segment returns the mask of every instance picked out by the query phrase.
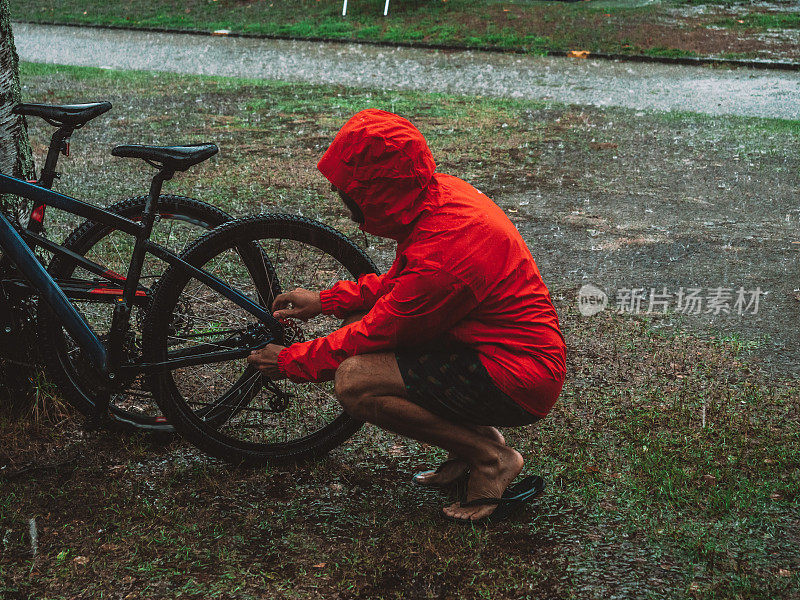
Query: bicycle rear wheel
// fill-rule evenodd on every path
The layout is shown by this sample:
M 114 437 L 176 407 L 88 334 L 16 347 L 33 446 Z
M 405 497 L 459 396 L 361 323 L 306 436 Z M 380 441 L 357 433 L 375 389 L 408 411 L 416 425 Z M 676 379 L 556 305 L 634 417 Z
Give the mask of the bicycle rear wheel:
M 152 377 L 150 385 L 162 410 L 181 435 L 208 454 L 235 464 L 259 465 L 269 462 L 296 461 L 319 457 L 351 436 L 363 424 L 344 413 L 334 395 L 333 382 L 295 384 L 287 380 L 270 382 L 242 358 L 218 363 L 186 367 Z M 315 290 L 327 289 L 338 281 L 377 271 L 369 257 L 346 237 L 323 224 L 301 217 L 278 214 L 239 219 L 203 236 L 181 256 L 189 263 L 210 273 L 268 309 L 277 293 L 299 287 Z M 199 348 L 226 347 L 234 337 L 261 326 L 257 319 L 180 268 L 174 266 L 167 271 L 155 291 L 144 334 L 146 360 L 158 363 Z M 292 322 L 276 333 L 276 343 L 286 345 L 323 336 L 342 326 L 338 318 L 321 315 L 304 323 Z M 253 256 L 262 257 L 264 264 L 253 264 Z
M 43 360 L 48 374 L 66 400 L 84 415 L 91 416 L 100 393 L 101 380 L 83 352 L 44 303 L 40 303 L 38 321 Z M 150 239 L 178 254 L 202 233 L 230 220 L 230 215 L 212 205 L 190 198 L 166 194 L 159 198 L 159 216 Z M 87 272 L 74 259 L 58 254 L 49 264 L 49 271 L 56 281 L 81 293 L 71 294 L 73 303 L 102 340 L 110 329 L 112 304 L 120 294 L 120 287 Z M 63 246 L 118 273 L 126 273 L 135 240 L 129 235 L 99 223 L 85 222 L 68 236 Z M 111 395 L 108 414 L 116 428 L 170 433 L 173 429 L 162 414 L 154 400 L 144 377 L 137 377 L 125 382 L 124 389 Z M 150 295 L 150 289 L 167 268 L 166 264 L 148 254 L 143 267 L 141 284 L 144 288 L 139 305 L 133 307 L 129 332 L 124 351 L 129 359 L 141 354 L 141 329 Z M 107 209 L 135 221 L 141 219 L 148 196 L 140 196 L 114 204 Z

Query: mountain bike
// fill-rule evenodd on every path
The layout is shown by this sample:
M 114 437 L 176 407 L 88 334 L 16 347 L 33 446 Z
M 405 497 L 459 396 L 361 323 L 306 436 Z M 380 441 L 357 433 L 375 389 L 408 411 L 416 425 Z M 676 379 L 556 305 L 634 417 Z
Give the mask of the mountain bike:
M 186 146 L 118 146 L 111 151 L 114 156 L 140 158 L 157 168 L 139 221 L 0 173 L 0 194 L 12 194 L 65 211 L 126 234 L 132 240 L 125 275 L 56 243 L 46 246 L 58 259 L 77 263 L 91 278 L 56 278 L 46 270 L 26 242 L 32 235 L 0 214 L 0 248 L 22 276 L 11 283 L 39 297 L 39 306 L 73 343 L 56 345 L 51 349 L 63 365 L 72 362 L 71 352 L 80 351 L 83 381 L 92 384 L 91 412 L 95 421 L 125 420 L 132 411 L 111 401 L 118 395 L 140 391 L 145 377 L 159 406 L 181 434 L 209 453 L 232 462 L 253 464 L 316 457 L 344 440 L 361 426 L 341 411 L 330 384 L 299 384 L 272 381 L 245 363 L 247 355 L 269 343 L 287 345 L 338 327 L 334 318 L 315 319 L 306 326 L 275 320 L 270 307 L 280 291 L 299 285 L 320 288 L 347 277 L 376 271 L 368 256 L 343 235 L 313 220 L 289 215 L 263 215 L 231 222 L 205 235 L 179 255 L 149 239 L 159 211 L 162 183 L 217 153 L 216 145 Z M 75 306 L 99 285 L 103 285 L 108 327 L 99 334 Z M 152 290 L 140 283 L 146 256 L 153 256 L 171 265 Z M 134 333 L 137 307 L 146 309 L 140 346 Z
M 28 245 L 39 253 L 39 259 L 44 262 L 43 250 L 54 255 L 48 266 L 52 276 L 60 281 L 75 280 L 68 294 L 84 316 L 102 336 L 108 332 L 107 308 L 121 293 L 120 274 L 112 284 L 88 270 L 75 255 L 103 264 L 108 272 L 116 274 L 127 266 L 125 255 L 130 251 L 131 238 L 125 232 L 98 221 L 86 221 L 69 234 L 63 244 L 55 244 L 46 235 L 45 219 L 46 203 L 33 201 L 26 224 L 18 229 Z M 5 257 L 0 262 L 0 277 L 3 283 L 0 293 L 0 330 L 11 346 L 34 345 L 39 349 L 37 358 L 43 362 L 49 377 L 57 386 L 66 400 L 86 416 L 95 415 L 96 383 L 88 374 L 85 356 L 51 312 L 45 308 L 37 311 L 36 297 L 26 285 L 21 285 L 21 276 Z M 161 195 L 158 203 L 157 226 L 151 232 L 151 239 L 178 253 L 200 233 L 232 219 L 227 213 L 209 204 L 183 196 Z M 111 109 L 109 101 L 87 104 L 54 105 L 38 104 L 19 104 L 13 111 L 28 117 L 39 117 L 55 127 L 40 176 L 33 183 L 48 190 L 59 176 L 56 169 L 60 155 L 69 156 L 71 135 L 90 121 Z M 113 395 L 110 405 L 124 410 L 111 410 L 112 422 L 117 428 L 170 432 L 172 428 L 159 411 L 148 390 L 141 388 Z M 106 210 L 134 221 L 140 221 L 149 195 L 143 195 L 111 204 Z M 142 280 L 152 284 L 166 267 L 163 262 L 147 259 L 143 267 Z M 130 335 L 131 344 L 140 345 L 140 337 L 135 328 Z M 140 305 L 136 305 L 136 323 L 141 323 Z M 142 292 L 148 297 L 149 285 Z M 58 247 L 65 252 L 52 252 Z

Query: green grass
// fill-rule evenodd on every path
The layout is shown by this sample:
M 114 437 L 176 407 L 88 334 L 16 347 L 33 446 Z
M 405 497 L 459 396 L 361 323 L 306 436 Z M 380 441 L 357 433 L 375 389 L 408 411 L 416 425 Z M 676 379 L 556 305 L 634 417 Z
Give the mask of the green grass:
M 656 57 L 674 58 L 687 57 L 695 58 L 701 55 L 694 51 L 689 51 L 673 48 L 661 46 L 655 46 L 644 50 L 643 54 Z
M 748 361 L 759 342 L 729 333 L 708 341 L 684 328 L 659 333 L 658 322 L 609 313 L 586 319 L 575 313 L 573 286 L 551 285 L 570 351 L 568 383 L 552 414 L 532 429 L 507 430 L 508 439 L 527 456 L 529 472 L 546 474 L 549 491 L 519 518 L 491 530 L 451 527 L 435 516 L 445 497 L 409 485 L 410 474 L 443 458 L 442 451 L 367 428 L 319 463 L 239 471 L 206 459 L 177 441 L 164 446 L 146 438 L 81 432 L 79 419 L 0 420 L 0 539 L 0 590 L 9 598 L 137 597 L 237 598 L 706 598 L 794 598 L 800 581 L 800 444 L 799 381 L 764 374 Z M 200 196 L 238 214 L 267 209 L 308 214 L 344 230 L 351 226 L 313 166 L 340 125 L 355 111 L 372 105 L 405 114 L 423 129 L 443 171 L 463 176 L 500 200 L 513 193 L 554 193 L 559 184 L 608 185 L 608 165 L 582 161 L 594 140 L 613 140 L 633 154 L 663 143 L 675 154 L 653 169 L 666 172 L 666 185 L 629 184 L 668 203 L 674 167 L 687 179 L 694 172 L 682 162 L 687 156 L 727 165 L 740 148 L 790 157 L 800 138 L 797 121 L 662 114 L 408 92 L 379 92 L 326 86 L 22 64 L 26 100 L 54 102 L 109 98 L 115 109 L 72 136 L 72 156 L 60 166 L 59 190 L 102 204 L 144 191 L 152 172 L 139 161 L 112 159 L 107 152 L 114 143 L 213 140 L 222 153 L 168 183 L 168 191 Z M 31 135 L 39 157 L 50 128 L 31 119 Z M 39 554 L 31 557 L 27 522 L 37 518 Z M 372 239 L 370 252 L 379 259 L 391 254 L 392 246 Z M 741 168 L 742 177 L 767 179 L 768 173 Z M 632 146 L 635 133 L 647 132 L 641 148 Z M 562 227 L 555 207 L 545 219 Z M 14 479 L 6 475 L 37 467 Z M 537 259 L 539 240 L 530 240 Z
M 792 29 L 797 27 L 798 12 L 766 12 L 770 8 L 743 3 L 710 2 L 723 12 L 683 16 L 680 11 L 689 3 L 679 0 L 667 0 L 663 2 L 619 1 L 565 3 L 516 0 L 417 0 L 391 3 L 389 17 L 382 17 L 384 0 L 362 0 L 350 3 L 346 17 L 341 16 L 341 3 L 337 1 L 299 0 L 290 3 L 267 0 L 161 0 L 153 2 L 135 0 L 122 4 L 100 0 L 11 0 L 12 17 L 25 21 L 104 25 L 124 27 L 211 31 L 222 29 L 244 34 L 300 38 L 321 38 L 337 40 L 366 40 L 393 43 L 447 44 L 460 47 L 510 49 L 536 53 L 571 50 L 619 53 L 642 53 L 660 56 L 728 55 L 743 53 L 747 58 L 774 51 L 753 37 L 742 50 L 734 38 L 726 39 L 724 43 L 729 46 L 720 51 L 715 39 L 720 35 L 709 30 L 707 42 L 699 38 L 681 39 L 687 31 L 708 25 L 762 30 L 768 28 Z M 786 48 L 787 56 L 794 57 L 792 49 Z
M 713 22 L 712 25 L 735 29 L 757 29 L 763 31 L 770 29 L 796 29 L 800 28 L 800 13 L 760 13 L 743 15 L 737 18 L 728 18 Z

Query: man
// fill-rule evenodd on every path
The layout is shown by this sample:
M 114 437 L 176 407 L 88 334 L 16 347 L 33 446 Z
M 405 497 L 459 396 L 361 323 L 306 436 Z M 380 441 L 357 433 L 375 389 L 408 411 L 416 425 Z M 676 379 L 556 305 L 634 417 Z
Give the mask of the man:
M 396 259 L 386 275 L 365 275 L 356 282 L 343 281 L 322 292 L 298 289 L 275 298 L 275 317 L 308 319 L 322 312 L 346 319 L 343 327 L 327 336 L 285 348 L 272 344 L 250 355 L 249 361 L 271 378 L 287 378 L 297 382 L 335 379 L 336 396 L 352 417 L 448 450 L 450 458 L 436 470 L 415 475 L 414 482 L 430 486 L 446 486 L 468 473 L 466 500 L 443 508 L 445 517 L 462 522 L 498 520 L 542 489 L 540 478 L 529 478 L 509 489 L 524 465 L 522 455 L 508 446 L 496 426 L 520 426 L 532 423 L 548 413 L 561 391 L 565 375 L 565 346 L 555 309 L 533 259 L 520 234 L 498 206 L 463 180 L 435 172 L 435 164 L 423 135 L 408 121 L 392 113 L 371 109 L 357 113 L 341 129 L 317 166 L 331 183 L 364 232 L 397 240 Z

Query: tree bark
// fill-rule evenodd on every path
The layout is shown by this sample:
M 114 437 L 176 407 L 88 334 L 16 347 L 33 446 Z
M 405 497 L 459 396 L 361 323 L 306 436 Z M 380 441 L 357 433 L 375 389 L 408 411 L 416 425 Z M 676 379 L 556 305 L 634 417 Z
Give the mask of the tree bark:
M 33 178 L 33 162 L 24 118 L 11 112 L 13 107 L 21 101 L 21 89 L 19 79 L 18 57 L 14 44 L 8 0 L 0 0 L 0 172 L 22 178 Z M 33 399 L 31 380 L 32 367 L 11 363 L 0 357 L 0 407 L 5 406 L 17 412 L 24 408 Z M 6 214 L 20 218 L 24 203 L 11 196 L 0 196 L 0 209 Z M 9 345 L 19 359 L 19 348 L 14 349 L 15 340 L 8 340 L 5 345 Z M 13 337 L 5 332 L 0 330 L 0 336 Z
M 12 108 L 21 101 L 21 89 L 19 80 L 18 57 L 14 43 L 8 0 L 0 0 L 0 172 L 18 177 L 31 177 L 33 172 L 33 162 L 24 119 L 20 116 L 11 113 Z

